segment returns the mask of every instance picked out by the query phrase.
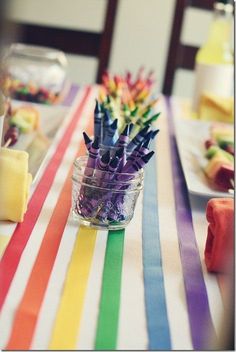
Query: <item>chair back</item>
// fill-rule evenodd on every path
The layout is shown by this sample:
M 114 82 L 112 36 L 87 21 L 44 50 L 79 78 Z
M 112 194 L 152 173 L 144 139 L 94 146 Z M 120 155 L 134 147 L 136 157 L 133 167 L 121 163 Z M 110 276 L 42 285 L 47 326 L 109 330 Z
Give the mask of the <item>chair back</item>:
M 172 93 L 175 75 L 177 69 L 180 68 L 190 70 L 194 70 L 196 51 L 200 48 L 198 47 L 181 43 L 181 33 L 183 25 L 185 12 L 188 7 L 192 7 L 207 10 L 213 10 L 214 0 L 176 0 L 171 33 L 168 52 L 162 91 L 166 95 L 171 95 Z
M 110 55 L 113 34 L 117 10 L 119 0 L 106 0 L 107 2 L 103 28 L 102 28 L 101 32 L 96 32 L 88 30 L 75 30 L 36 24 L 20 23 L 21 22 L 14 23 L 15 31 L 17 34 L 18 39 L 21 43 L 35 45 L 52 47 L 63 51 L 66 53 L 86 56 L 91 57 L 95 57 L 98 61 L 96 76 L 96 83 L 100 83 L 103 73 L 108 67 Z

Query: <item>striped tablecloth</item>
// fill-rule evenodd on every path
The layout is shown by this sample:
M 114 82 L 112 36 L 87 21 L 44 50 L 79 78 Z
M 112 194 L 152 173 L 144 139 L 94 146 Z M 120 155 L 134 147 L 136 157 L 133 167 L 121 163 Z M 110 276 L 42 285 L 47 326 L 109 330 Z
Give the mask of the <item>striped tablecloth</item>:
M 211 339 L 216 340 L 220 333 L 222 320 L 224 316 L 224 306 L 218 278 L 206 272 L 203 257 L 207 228 L 205 217 L 205 204 L 192 199 L 190 204 L 177 153 L 169 103 L 162 100 L 162 114 L 156 125 L 160 130 L 155 147 L 156 155 L 146 167 L 144 188 L 139 197 L 133 219 L 124 231 L 103 231 L 82 227 L 73 221 L 71 214 L 71 178 L 72 164 L 77 155 L 85 154 L 82 131 L 92 134 L 94 101 L 98 94 L 98 86 L 80 88 L 65 121 L 49 150 L 45 163 L 33 187 L 24 222 L 20 224 L 1 223 L 0 228 L 2 255 L 0 265 L 0 348 L 11 350 L 15 349 L 70 350 L 76 349 L 167 350 L 203 349 Z M 11 240 L 6 247 L 7 238 Z

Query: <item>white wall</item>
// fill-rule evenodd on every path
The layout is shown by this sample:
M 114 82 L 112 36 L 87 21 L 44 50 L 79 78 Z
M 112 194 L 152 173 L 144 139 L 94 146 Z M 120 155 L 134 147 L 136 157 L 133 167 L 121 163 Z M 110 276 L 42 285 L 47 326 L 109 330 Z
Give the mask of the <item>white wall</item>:
M 109 69 L 114 73 L 123 73 L 127 69 L 136 72 L 141 65 L 145 65 L 148 69 L 155 69 L 156 77 L 158 84 L 158 89 L 161 89 L 165 67 L 175 0 L 120 0 L 113 40 L 111 56 Z M 96 31 L 100 29 L 102 24 L 106 0 L 8 0 L 9 6 L 9 16 L 21 21 L 40 23 L 55 25 L 71 28 L 91 28 Z M 208 28 L 211 18 L 211 13 L 205 11 L 190 9 L 187 14 L 182 38 L 187 43 L 201 44 L 205 40 Z M 69 75 L 72 80 L 83 84 L 93 82 L 96 68 L 96 60 L 69 55 Z M 178 95 L 191 96 L 192 92 L 193 76 L 193 72 L 180 72 L 177 73 L 177 78 L 175 82 L 174 93 Z

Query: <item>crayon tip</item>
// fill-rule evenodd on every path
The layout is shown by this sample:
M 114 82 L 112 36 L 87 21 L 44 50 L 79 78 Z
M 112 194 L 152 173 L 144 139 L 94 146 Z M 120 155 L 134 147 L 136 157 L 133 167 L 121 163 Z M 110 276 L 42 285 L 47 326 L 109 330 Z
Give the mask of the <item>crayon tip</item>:
M 124 129 L 122 133 L 122 135 L 127 136 L 129 135 L 129 124 L 127 124 Z
M 96 114 L 101 112 L 101 107 L 97 99 L 96 98 L 96 103 L 94 112 L 96 113 Z
M 156 152 L 152 151 L 147 154 L 141 157 L 142 160 L 146 163 L 149 161 L 154 154 Z
M 151 138 L 154 139 L 157 134 L 158 134 L 160 130 L 158 129 L 154 131 L 152 131 L 152 133 Z
M 146 132 L 147 133 L 150 126 L 148 125 L 144 127 L 139 133 L 141 136 L 145 136 Z
M 90 143 L 92 141 L 86 133 L 87 132 L 83 132 L 83 135 L 85 143 L 86 144 Z
M 101 160 L 103 163 L 107 163 L 108 164 L 110 160 L 110 151 L 109 150 L 107 151 L 102 155 Z
M 131 115 L 132 117 L 136 116 L 136 115 L 138 111 L 138 106 L 137 106 L 131 111 Z
M 117 129 L 118 121 L 118 119 L 115 119 L 110 126 L 110 128 L 114 129 L 115 131 Z
M 142 146 L 145 148 L 148 148 L 151 140 L 151 136 L 150 138 L 147 138 L 143 144 Z
M 116 152 L 115 156 L 119 158 L 121 158 L 123 156 L 125 148 L 124 147 L 120 147 Z
M 99 137 L 95 137 L 95 138 L 92 144 L 92 148 L 97 149 L 99 148 Z
M 110 104 L 111 100 L 110 95 L 107 95 L 107 103 Z
M 110 161 L 110 165 L 112 168 L 116 168 L 117 167 L 119 162 L 119 158 L 116 156 Z
M 145 135 L 145 139 L 148 139 L 152 137 L 153 131 L 152 130 L 150 131 Z

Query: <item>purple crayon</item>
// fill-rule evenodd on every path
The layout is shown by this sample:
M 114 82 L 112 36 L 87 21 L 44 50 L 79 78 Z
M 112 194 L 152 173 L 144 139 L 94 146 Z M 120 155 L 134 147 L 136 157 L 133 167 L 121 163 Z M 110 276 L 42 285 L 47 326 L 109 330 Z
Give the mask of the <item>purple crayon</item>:
M 117 128 L 118 120 L 116 119 L 112 122 L 111 126 L 110 124 L 106 130 L 105 138 L 103 140 L 103 144 L 107 146 L 113 146 L 117 140 L 118 138 L 118 133 Z
M 139 157 L 139 149 L 140 149 L 142 145 L 142 141 L 133 151 L 129 156 L 128 155 L 127 161 L 122 169 L 123 174 L 125 172 L 126 172 L 130 165 L 134 162 L 137 157 L 138 155 Z
M 141 145 L 138 151 L 137 157 L 140 157 L 145 155 L 148 154 L 149 150 L 149 146 L 150 144 L 151 138 L 149 138 L 145 140 Z
M 96 98 L 96 103 L 94 113 L 94 136 L 99 138 L 100 140 L 101 136 L 101 132 L 102 124 L 103 113 L 101 107 L 101 106 Z
M 95 173 L 95 177 L 101 179 L 104 174 L 104 171 L 107 171 L 109 162 L 110 162 L 110 152 L 109 150 L 103 154 L 98 160 L 96 166 Z
M 123 168 L 126 162 L 126 158 L 125 147 L 122 147 L 120 148 L 116 151 L 115 156 L 119 158 L 119 164 L 117 170 L 117 172 L 121 172 L 121 171 Z
M 147 132 L 149 128 L 149 124 L 148 126 L 144 127 L 141 131 L 136 134 L 136 135 L 131 141 L 128 145 L 127 148 L 128 151 L 131 151 L 143 141 L 144 137 Z
M 87 136 L 86 132 L 83 132 L 84 141 L 87 149 L 89 151 L 92 145 L 92 139 L 90 139 L 88 135 Z
M 122 133 L 120 135 L 115 145 L 117 147 L 123 147 L 121 146 L 126 147 L 128 145 L 129 141 L 129 125 L 127 124 L 124 129 Z
M 98 159 L 99 151 L 99 137 L 96 137 L 93 142 L 89 151 L 89 155 L 86 167 L 84 172 L 86 176 L 92 176 L 93 172 L 93 169 L 95 169 L 97 160 Z
M 152 151 L 147 154 L 142 156 L 133 162 L 127 171 L 129 173 L 135 173 L 145 166 L 154 154 L 156 152 Z
M 118 181 L 127 181 L 133 178 L 132 174 L 134 174 L 146 165 L 155 152 L 153 151 L 152 151 L 147 154 L 139 158 L 133 162 L 125 172 L 122 170 L 121 174 L 118 174 L 117 177 Z

